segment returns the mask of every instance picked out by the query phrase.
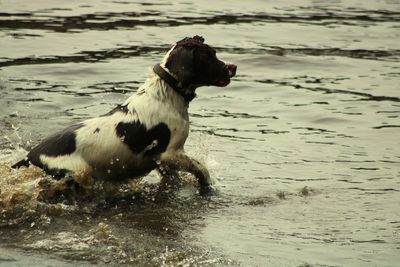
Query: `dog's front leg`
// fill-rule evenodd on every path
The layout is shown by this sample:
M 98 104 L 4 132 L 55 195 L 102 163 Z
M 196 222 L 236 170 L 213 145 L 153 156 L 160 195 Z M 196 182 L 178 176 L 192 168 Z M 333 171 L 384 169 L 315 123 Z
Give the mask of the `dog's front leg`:
M 160 158 L 160 167 L 164 166 L 168 169 L 179 171 L 183 171 L 188 172 L 194 175 L 197 179 L 201 188 L 202 189 L 209 188 L 211 184 L 211 181 L 209 173 L 205 166 L 198 161 L 188 156 L 182 152 L 175 151 L 173 152 L 167 152 L 162 154 Z
M 174 191 L 175 190 L 181 186 L 181 181 L 179 177 L 178 171 L 174 169 L 172 169 L 168 166 L 160 164 L 157 168 L 157 170 L 161 177 L 161 179 L 159 187 L 159 193 L 164 192 L 170 191 Z

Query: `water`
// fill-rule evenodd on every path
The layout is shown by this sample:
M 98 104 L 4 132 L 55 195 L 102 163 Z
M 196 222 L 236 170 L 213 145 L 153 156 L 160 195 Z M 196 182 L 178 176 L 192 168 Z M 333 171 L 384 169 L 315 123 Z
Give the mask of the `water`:
M 0 266 L 55 265 L 59 266 L 123 264 L 175 266 L 179 265 L 196 266 L 398 266 L 400 261 L 400 87 L 400 3 L 396 1 L 202 1 L 193 3 L 182 1 L 143 2 L 94 0 L 87 3 L 79 1 L 4 1 L 0 1 L 0 160 L 1 215 L 0 220 Z M 227 88 L 206 87 L 198 90 L 198 98 L 190 105 L 191 131 L 186 148 L 188 153 L 206 162 L 219 192 L 207 198 L 198 196 L 193 180 L 185 176 L 183 189 L 163 203 L 155 199 L 157 177 L 154 173 L 140 183 L 92 186 L 86 196 L 72 205 L 39 201 L 41 186 L 52 182 L 36 168 L 9 172 L 9 162 L 23 156 L 24 152 L 50 133 L 79 121 L 105 113 L 134 93 L 154 65 L 175 41 L 198 34 L 204 36 L 207 43 L 216 47 L 220 58 L 238 64 L 238 75 Z

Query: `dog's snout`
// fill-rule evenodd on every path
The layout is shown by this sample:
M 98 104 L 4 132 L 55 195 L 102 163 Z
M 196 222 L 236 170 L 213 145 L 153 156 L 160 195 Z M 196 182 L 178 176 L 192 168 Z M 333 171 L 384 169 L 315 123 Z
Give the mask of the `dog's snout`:
M 226 68 L 227 68 L 229 72 L 229 76 L 232 77 L 236 75 L 237 66 L 234 64 L 226 64 Z

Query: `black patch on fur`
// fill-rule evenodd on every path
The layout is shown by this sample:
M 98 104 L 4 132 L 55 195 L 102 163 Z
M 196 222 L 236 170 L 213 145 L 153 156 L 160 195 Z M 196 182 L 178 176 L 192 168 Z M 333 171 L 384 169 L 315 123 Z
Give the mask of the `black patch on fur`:
M 34 162 L 37 164 L 33 164 L 36 166 L 42 168 L 45 173 L 52 176 L 54 179 L 59 180 L 67 175 L 68 171 L 69 170 L 61 169 L 52 169 L 48 168 L 48 166 L 39 161 L 40 162 Z M 24 166 L 25 167 L 29 167 L 31 163 L 30 160 L 26 159 L 24 159 L 20 161 L 11 166 L 11 168 L 16 169 L 17 169 Z
M 126 114 L 127 114 L 129 110 L 128 109 L 127 105 L 117 105 L 116 107 L 109 112 L 102 116 L 108 116 L 112 115 L 117 112 L 122 112 Z
M 28 159 L 26 158 L 24 159 L 23 159 L 19 161 L 13 165 L 12 164 L 11 168 L 16 169 L 24 166 L 25 167 L 29 167 L 30 164 Z
M 67 128 L 60 132 L 50 136 L 45 139 L 38 145 L 31 150 L 27 155 L 28 161 L 35 165 L 44 169 L 46 169 L 40 159 L 40 156 L 43 155 L 54 157 L 71 154 L 75 151 L 76 147 L 76 131 L 84 125 L 82 124 L 77 124 Z
M 100 129 L 98 128 L 97 127 L 93 133 L 97 133 L 100 132 Z
M 193 84 L 194 74 L 195 76 L 194 69 L 194 56 L 193 49 L 182 46 L 177 45 L 175 49 L 171 53 L 165 65 L 168 70 L 176 76 L 178 81 L 181 83 L 181 87 L 185 88 L 192 84 Z
M 61 169 L 51 169 L 45 164 L 40 160 L 40 156 L 43 155 L 54 157 L 71 154 L 75 151 L 76 147 L 76 131 L 84 125 L 82 124 L 77 124 L 67 128 L 60 132 L 50 136 L 45 139 L 39 144 L 30 151 L 25 159 L 22 160 L 11 166 L 13 168 L 19 168 L 23 166 L 27 167 L 32 164 L 43 169 L 46 173 L 50 175 L 54 178 L 58 180 L 66 176 L 69 170 Z
M 164 152 L 168 146 L 171 137 L 171 133 L 168 127 L 165 123 L 160 123 L 148 130 L 146 128 L 140 121 L 127 122 L 129 123 L 121 122 L 116 126 L 116 133 L 119 138 L 125 143 L 126 143 L 133 152 L 138 153 L 145 151 L 144 156 L 152 156 Z

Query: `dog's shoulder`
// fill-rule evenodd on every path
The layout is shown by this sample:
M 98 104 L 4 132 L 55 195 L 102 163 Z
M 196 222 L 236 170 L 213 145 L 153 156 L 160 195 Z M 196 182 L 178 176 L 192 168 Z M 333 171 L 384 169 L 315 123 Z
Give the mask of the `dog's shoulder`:
M 128 122 L 119 122 L 116 127 L 116 133 L 119 138 L 135 153 L 141 153 L 143 152 L 145 156 L 151 156 L 163 152 L 167 149 L 171 136 L 171 132 L 167 124 L 161 122 L 149 128 L 144 124 L 138 120 Z

